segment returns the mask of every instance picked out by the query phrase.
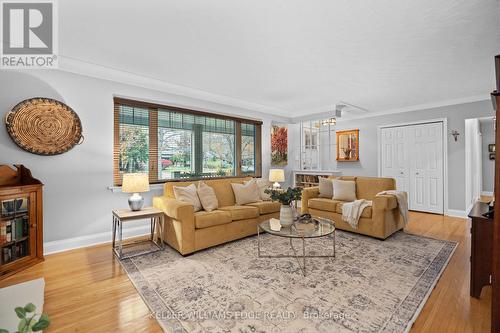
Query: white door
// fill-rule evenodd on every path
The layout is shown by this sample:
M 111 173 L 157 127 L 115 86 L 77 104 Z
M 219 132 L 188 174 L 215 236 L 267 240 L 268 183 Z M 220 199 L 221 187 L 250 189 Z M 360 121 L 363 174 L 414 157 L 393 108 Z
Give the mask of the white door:
M 392 128 L 385 128 L 381 130 L 382 154 L 382 176 L 394 178 L 396 179 L 396 186 L 397 190 L 409 192 L 409 153 L 407 149 L 407 132 L 405 127 L 396 127 Z
M 409 139 L 411 155 L 410 162 L 410 209 L 414 210 L 437 213 L 443 214 L 443 123 L 431 123 L 429 124 L 417 125 L 409 127 Z
M 381 129 L 381 176 L 395 178 L 398 190 L 405 191 L 409 194 L 409 209 L 443 214 L 443 197 L 444 193 L 443 184 L 443 122 L 432 123 L 388 128 Z

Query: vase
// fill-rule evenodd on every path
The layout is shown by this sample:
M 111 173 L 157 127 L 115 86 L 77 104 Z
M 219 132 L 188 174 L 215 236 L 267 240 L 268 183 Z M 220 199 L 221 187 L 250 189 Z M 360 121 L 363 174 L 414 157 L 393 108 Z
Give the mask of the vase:
M 280 214 L 280 223 L 282 227 L 290 227 L 293 223 L 294 219 L 293 218 L 293 213 L 292 209 L 290 205 L 281 205 Z

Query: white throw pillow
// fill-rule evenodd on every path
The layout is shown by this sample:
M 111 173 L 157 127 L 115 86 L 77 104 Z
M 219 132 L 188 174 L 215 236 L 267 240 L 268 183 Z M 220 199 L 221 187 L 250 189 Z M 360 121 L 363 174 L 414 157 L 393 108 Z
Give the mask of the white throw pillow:
M 333 196 L 333 180 L 325 177 L 319 177 L 319 197 L 322 198 L 332 198 Z
M 245 184 L 241 184 L 233 183 L 231 184 L 235 197 L 237 205 L 242 205 L 261 201 L 260 196 L 259 189 L 255 180 L 251 180 Z
M 260 199 L 264 201 L 270 201 L 271 199 L 270 194 L 265 193 L 265 190 L 271 187 L 271 183 L 266 179 L 262 178 L 256 178 L 258 179 L 253 179 L 249 181 L 245 181 L 245 185 L 246 184 L 252 181 L 255 181 L 259 190 Z
M 208 185 L 201 181 L 200 181 L 198 185 L 197 192 L 199 199 L 204 210 L 209 212 L 214 210 L 218 208 L 218 200 L 215 193 L 214 189 Z
M 351 202 L 357 200 L 356 195 L 356 185 L 355 181 L 349 181 L 333 179 L 333 199 L 336 200 L 343 201 L 347 201 Z
M 177 186 L 173 186 L 174 195 L 177 200 L 189 203 L 193 205 L 194 209 L 195 212 L 200 211 L 202 208 L 197 192 L 197 187 L 193 184 L 190 185 L 185 187 Z

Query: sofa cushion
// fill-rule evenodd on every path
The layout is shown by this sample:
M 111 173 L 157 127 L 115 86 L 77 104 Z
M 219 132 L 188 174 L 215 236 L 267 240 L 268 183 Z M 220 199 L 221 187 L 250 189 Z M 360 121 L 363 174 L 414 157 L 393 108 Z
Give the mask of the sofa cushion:
M 235 199 L 234 194 L 232 190 L 231 183 L 244 183 L 242 182 L 252 179 L 249 177 L 243 177 L 241 178 L 213 179 L 203 179 L 204 183 L 213 188 L 217 197 L 219 206 L 227 206 L 235 204 Z M 175 198 L 173 190 L 173 186 L 187 186 L 191 184 L 197 184 L 197 181 L 169 181 L 164 184 L 164 195 L 171 198 Z
M 245 181 L 244 184 L 247 184 L 248 182 L 255 181 L 259 190 L 259 195 L 261 200 L 268 201 L 272 200 L 271 199 L 270 194 L 265 193 L 265 190 L 271 187 L 271 182 L 269 182 L 269 180 L 262 178 L 257 178 L 247 181 Z
M 232 222 L 232 218 L 230 212 L 218 210 L 214 210 L 210 212 L 204 211 L 199 211 L 194 214 L 195 226 L 198 229 L 207 228 L 213 226 L 230 223 Z
M 333 196 L 333 179 L 328 178 L 324 177 L 319 177 L 319 197 L 322 198 L 330 198 L 330 200 Z
M 333 180 L 333 200 L 350 201 L 355 201 L 356 199 L 356 182 L 354 181 L 342 180 L 337 179 Z
M 366 207 L 362 212 L 361 217 L 364 218 L 372 218 L 372 207 Z M 345 202 L 339 202 L 336 206 L 336 211 L 337 213 L 342 214 L 342 207 Z
M 395 179 L 391 178 L 364 177 L 356 177 L 356 195 L 358 199 L 362 199 L 371 200 L 379 193 L 383 191 L 396 189 Z
M 247 206 L 251 206 L 256 207 L 258 208 L 261 215 L 266 214 L 274 213 L 280 211 L 281 205 L 279 202 L 267 201 L 261 201 L 263 202 L 259 202 L 247 204 Z
M 214 210 L 218 208 L 218 201 L 215 192 L 212 187 L 208 186 L 204 182 L 200 181 L 198 185 L 197 192 L 200 202 L 204 210 L 209 212 Z
M 325 198 L 313 198 L 308 200 L 308 207 L 311 208 L 320 210 L 325 211 L 336 212 L 336 206 L 339 201 Z
M 195 185 L 191 184 L 187 186 L 174 186 L 173 189 L 175 197 L 177 200 L 192 204 L 195 212 L 202 210 L 202 206 L 197 193 L 197 189 Z
M 220 207 L 219 209 L 223 211 L 226 211 L 230 213 L 232 218 L 232 221 L 255 218 L 259 217 L 259 208 L 247 205 L 245 206 L 230 206 Z
M 237 183 L 231 184 L 235 196 L 236 204 L 239 205 L 244 205 L 250 203 L 257 202 L 261 201 L 260 193 L 259 189 L 255 180 L 251 180 L 242 185 Z

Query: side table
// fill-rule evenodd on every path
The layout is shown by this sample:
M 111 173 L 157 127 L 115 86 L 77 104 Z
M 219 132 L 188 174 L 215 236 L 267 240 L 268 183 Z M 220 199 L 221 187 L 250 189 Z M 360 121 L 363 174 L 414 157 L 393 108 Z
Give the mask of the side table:
M 138 211 L 132 211 L 129 209 L 112 210 L 113 221 L 112 228 L 113 235 L 112 236 L 112 247 L 114 252 L 120 260 L 158 251 L 163 249 L 164 217 L 164 212 L 153 207 L 146 207 Z M 129 244 L 123 244 L 122 234 L 123 232 L 123 223 L 128 221 L 144 219 L 150 218 L 151 228 L 151 232 L 150 239 L 137 241 Z M 145 242 L 153 244 L 156 248 L 148 251 L 133 254 L 126 256 L 123 255 L 123 247 L 139 244 Z M 155 238 L 155 231 L 159 232 L 160 243 L 158 243 L 158 237 Z

